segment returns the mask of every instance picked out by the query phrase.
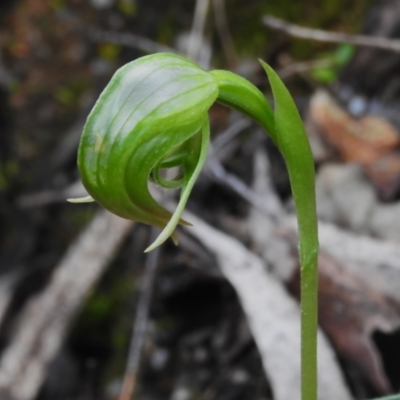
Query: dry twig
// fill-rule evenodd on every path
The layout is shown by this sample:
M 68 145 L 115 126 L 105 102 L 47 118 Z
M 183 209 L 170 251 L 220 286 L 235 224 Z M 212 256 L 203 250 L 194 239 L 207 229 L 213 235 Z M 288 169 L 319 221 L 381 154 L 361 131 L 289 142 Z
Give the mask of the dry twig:
M 5 274 L 1 276 L 0 283 L 0 327 L 7 313 L 9 305 L 10 305 L 13 298 L 15 285 L 19 279 L 21 275 L 17 272 L 13 272 L 11 273 Z
M 276 223 L 282 220 L 282 215 L 279 204 L 276 197 L 270 196 L 264 199 L 259 196 L 241 180 L 235 175 L 228 173 L 216 157 L 209 157 L 206 164 L 206 170 L 211 176 L 215 180 L 221 184 L 230 188 L 239 195 L 246 200 L 261 212 Z
M 209 0 L 197 0 L 195 9 L 194 13 L 194 17 L 187 50 L 187 57 L 197 62 L 201 65 L 205 67 L 209 65 L 209 60 L 199 60 L 200 51 L 204 33 L 204 29 L 208 12 L 209 4 Z
M 398 244 L 352 233 L 325 222 L 319 221 L 319 236 L 321 250 L 329 254 L 351 273 L 357 276 L 383 294 L 400 302 L 400 248 Z M 277 230 L 288 229 L 293 233 L 296 229 L 296 220 L 295 216 L 288 214 L 281 206 L 277 209 L 280 216 L 279 222 L 277 226 L 263 205 L 261 200 L 274 198 L 279 204 L 279 200 L 270 182 L 266 156 L 256 152 L 255 165 L 255 177 L 254 188 L 250 189 L 236 177 L 241 183 L 241 187 L 247 188 L 245 192 L 234 190 L 246 200 L 249 194 L 257 201 L 250 203 L 256 208 L 250 212 L 249 221 L 249 231 L 253 241 L 266 261 L 270 263 L 275 274 L 285 280 L 291 276 L 296 265 L 292 260 L 290 245 L 282 235 L 277 235 Z M 231 185 L 231 181 L 227 180 L 226 184 Z M 241 188 L 235 185 L 236 189 Z
M 237 59 L 237 55 L 233 39 L 230 31 L 226 13 L 225 0 L 213 0 L 214 14 L 215 22 L 216 26 L 221 42 L 223 51 L 227 60 L 229 65 L 234 65 Z
M 100 211 L 95 218 L 71 246 L 53 274 L 50 282 L 43 292 L 29 300 L 22 313 L 11 342 L 5 350 L 0 361 L 0 398 L 10 400 L 30 400 L 34 399 L 46 376 L 49 366 L 61 347 L 69 325 L 92 288 L 104 271 L 113 255 L 132 226 L 132 222 L 115 216 L 105 211 Z
M 97 42 L 103 42 L 112 43 L 141 50 L 146 53 L 152 53 L 167 52 L 178 53 L 175 49 L 161 44 L 144 37 L 128 33 L 124 33 L 112 31 L 96 29 L 89 29 L 89 35 L 91 39 Z
M 283 32 L 293 37 L 307 39 L 324 42 L 335 43 L 347 43 L 359 46 L 371 47 L 396 52 L 400 52 L 400 40 L 381 37 L 377 37 L 364 35 L 355 35 L 343 33 L 325 31 L 323 30 L 307 28 L 292 24 L 269 15 L 265 15 L 262 20 L 264 25 L 272 29 Z
M 323 68 L 331 68 L 335 66 L 335 62 L 331 60 L 309 60 L 311 61 L 300 62 L 296 62 L 287 65 L 279 69 L 278 73 L 280 77 L 284 80 L 290 77 L 295 74 L 303 74 L 316 69 Z
M 239 119 L 235 121 L 231 124 L 213 140 L 212 145 L 212 151 L 214 155 L 218 153 L 223 151 L 230 142 L 240 133 L 244 130 L 251 126 L 252 122 L 248 119 L 243 118 L 239 118 Z
M 149 315 L 149 311 L 153 289 L 153 285 L 156 273 L 160 251 L 160 247 L 158 247 L 147 255 L 145 267 L 145 272 L 141 282 L 140 295 L 138 303 L 136 315 L 133 326 L 126 370 L 119 400 L 130 400 L 135 389 L 141 358 L 142 350 L 147 330 Z M 157 229 L 153 228 L 150 243 L 154 241 L 158 235 Z

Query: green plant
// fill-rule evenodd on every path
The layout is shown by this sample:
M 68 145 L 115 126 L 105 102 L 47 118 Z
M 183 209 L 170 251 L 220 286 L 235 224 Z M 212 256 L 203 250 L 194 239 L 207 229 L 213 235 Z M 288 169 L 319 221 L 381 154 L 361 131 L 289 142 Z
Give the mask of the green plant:
M 321 62 L 327 62 L 331 65 L 327 66 L 317 66 L 317 68 L 311 70 L 311 76 L 318 81 L 322 83 L 328 84 L 334 82 L 338 77 L 339 69 L 343 67 L 350 62 L 354 55 L 355 49 L 353 45 L 347 44 L 341 44 L 333 51 L 329 52 L 320 54 Z
M 206 71 L 187 59 L 173 54 L 164 53 L 147 56 L 130 63 L 118 70 L 100 97 L 88 118 L 81 139 L 78 156 L 78 165 L 83 182 L 90 196 L 82 201 L 95 200 L 112 212 L 120 216 L 162 228 L 162 232 L 156 240 L 146 251 L 152 250 L 171 236 L 176 241 L 174 231 L 177 225 L 188 223 L 180 218 L 195 181 L 205 161 L 209 142 L 209 129 L 208 110 L 215 101 L 240 111 L 258 122 L 268 133 L 282 154 L 288 169 L 299 224 L 299 249 L 301 269 L 301 316 L 302 400 L 317 400 L 316 338 L 317 334 L 317 259 L 318 247 L 313 158 L 302 122 L 295 105 L 287 89 L 272 68 L 260 60 L 269 79 L 274 97 L 275 107 L 273 111 L 262 93 L 246 79 L 227 71 L 220 70 Z M 182 187 L 179 204 L 172 215 L 155 201 L 148 190 L 149 179 L 166 188 Z M 182 174 L 168 181 L 162 177 L 161 169 L 181 166 Z

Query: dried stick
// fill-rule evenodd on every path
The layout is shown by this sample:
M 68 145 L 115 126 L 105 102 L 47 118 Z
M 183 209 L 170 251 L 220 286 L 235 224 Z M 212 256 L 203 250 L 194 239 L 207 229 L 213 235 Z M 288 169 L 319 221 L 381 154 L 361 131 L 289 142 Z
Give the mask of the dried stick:
M 9 305 L 10 305 L 13 298 L 15 285 L 19 281 L 21 273 L 17 272 L 10 272 L 12 273 L 4 274 L 0 279 L 0 327 L 3 322 L 8 310 Z
M 89 29 L 89 35 L 91 39 L 97 42 L 102 42 L 113 43 L 141 50 L 146 53 L 152 53 L 167 52 L 178 53 L 175 49 L 161 44 L 144 37 L 128 33 L 123 33 L 105 30 L 95 29 Z
M 140 366 L 143 345 L 146 336 L 149 316 L 149 311 L 153 290 L 153 285 L 156 273 L 160 251 L 160 247 L 148 253 L 145 266 L 145 273 L 141 282 L 140 295 L 136 315 L 133 326 L 127 365 L 119 400 L 130 400 L 134 392 L 137 380 L 138 371 Z M 158 235 L 157 229 L 153 228 L 150 243 L 154 241 Z
M 272 195 L 265 199 L 260 197 L 255 192 L 236 176 L 227 172 L 220 162 L 214 157 L 210 157 L 206 164 L 206 171 L 210 174 L 213 179 L 230 188 L 240 196 L 246 200 L 257 209 L 277 224 L 281 223 L 284 215 L 279 201 L 276 197 Z M 271 189 L 270 193 L 275 193 Z
M 283 32 L 294 37 L 332 43 L 347 43 L 359 46 L 371 47 L 396 52 L 400 52 L 400 40 L 381 37 L 362 35 L 355 35 L 336 32 L 332 32 L 316 29 L 307 28 L 286 22 L 282 20 L 269 15 L 265 15 L 262 20 L 264 25 L 272 29 Z
M 193 22 L 189 40 L 187 52 L 187 57 L 195 61 L 199 61 L 198 59 L 200 51 L 200 48 L 204 31 L 205 24 L 209 6 L 209 0 L 197 0 L 195 9 Z
M 228 144 L 232 142 L 235 137 L 244 130 L 251 126 L 252 122 L 249 119 L 241 118 L 231 124 L 212 141 L 212 151 L 214 155 L 215 155 L 225 149 Z
M 47 287 L 39 294 L 28 302 L 21 314 L 11 342 L 5 350 L 0 361 L 0 398 L 10 400 L 31 400 L 35 398 L 45 378 L 51 363 L 61 347 L 69 326 L 73 318 L 97 281 L 104 271 L 113 255 L 133 225 L 132 221 L 122 219 L 102 210 L 97 215 L 68 250 L 56 269 Z
M 289 78 L 295 74 L 303 74 L 310 71 L 321 68 L 331 68 L 336 66 L 335 62 L 331 60 L 312 60 L 308 61 L 291 63 L 279 69 L 278 73 L 280 77 L 284 80 Z
M 231 65 L 235 64 L 237 59 L 237 55 L 232 36 L 230 31 L 226 13 L 225 0 L 213 0 L 214 15 L 216 27 L 221 41 L 223 51 L 228 62 Z

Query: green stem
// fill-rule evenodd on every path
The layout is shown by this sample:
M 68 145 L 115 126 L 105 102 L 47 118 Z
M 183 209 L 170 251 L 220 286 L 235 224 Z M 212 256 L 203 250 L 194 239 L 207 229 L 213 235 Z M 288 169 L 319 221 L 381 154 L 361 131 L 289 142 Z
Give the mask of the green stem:
M 302 400 L 317 400 L 317 301 L 318 279 L 317 263 L 318 245 L 317 219 L 315 197 L 315 175 L 313 157 L 304 127 L 296 106 L 290 94 L 276 73 L 266 64 L 260 60 L 269 78 L 275 102 L 275 108 L 273 112 L 262 93 L 248 81 L 230 72 L 217 70 L 210 72 L 218 83 L 219 91 L 217 101 L 234 108 L 248 115 L 263 126 L 281 152 L 286 162 L 296 209 L 299 229 L 299 251 L 301 270 L 301 382 Z
M 315 262 L 301 267 L 301 388 L 302 400 L 317 400 L 317 314 L 318 308 L 317 304 L 318 290 L 318 282 L 317 263 L 315 259 Z
M 274 119 L 275 136 L 277 145 L 285 160 L 289 175 L 297 215 L 299 235 L 299 254 L 301 270 L 301 386 L 302 400 L 317 400 L 317 339 L 318 261 L 318 230 L 315 195 L 315 174 L 312 154 L 305 130 L 296 106 L 289 92 L 272 68 L 260 60 L 269 78 L 275 102 Z

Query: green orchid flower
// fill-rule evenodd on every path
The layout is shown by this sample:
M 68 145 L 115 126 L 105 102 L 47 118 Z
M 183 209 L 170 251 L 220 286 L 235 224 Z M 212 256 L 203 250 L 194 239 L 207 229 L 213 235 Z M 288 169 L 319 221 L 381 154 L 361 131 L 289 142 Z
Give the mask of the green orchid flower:
M 206 71 L 194 63 L 178 55 L 166 53 L 160 53 L 140 58 L 126 65 L 117 71 L 99 98 L 88 118 L 82 134 L 78 155 L 78 165 L 83 183 L 90 196 L 80 201 L 95 200 L 108 210 L 122 217 L 159 227 L 162 231 L 156 240 L 146 251 L 150 251 L 161 244 L 170 236 L 176 241 L 175 229 L 178 224 L 189 224 L 181 216 L 193 186 L 205 162 L 210 138 L 208 111 L 215 101 L 242 112 L 260 124 L 268 133 L 282 154 L 288 169 L 299 225 L 300 262 L 302 267 L 302 353 L 303 367 L 302 390 L 303 400 L 316 400 L 317 269 L 316 262 L 318 247 L 313 158 L 303 125 L 295 105 L 288 91 L 276 73 L 264 62 L 260 61 L 269 79 L 274 97 L 275 107 L 274 112 L 263 94 L 247 80 L 231 72 L 222 70 Z M 154 199 L 149 190 L 149 180 L 167 188 L 181 187 L 181 196 L 176 210 L 171 214 Z M 163 178 L 162 169 L 180 167 L 181 172 L 172 179 Z
M 164 229 L 150 250 L 164 242 L 171 235 L 176 240 L 174 230 L 178 224 L 187 224 L 180 217 L 195 182 L 205 162 L 209 141 L 209 121 L 207 113 L 211 106 L 216 101 L 241 111 L 261 124 L 268 132 L 284 156 L 291 174 L 294 194 L 308 192 L 308 207 L 300 206 L 312 212 L 314 201 L 314 172 L 312 158 L 307 139 L 303 131 L 290 126 L 290 120 L 284 114 L 288 108 L 287 99 L 281 95 L 283 85 L 271 68 L 263 63 L 278 97 L 282 97 L 282 108 L 275 115 L 262 93 L 247 80 L 228 71 L 217 70 L 209 72 L 202 69 L 194 63 L 178 55 L 166 53 L 160 53 L 136 59 L 118 70 L 99 98 L 86 122 L 79 147 L 78 164 L 83 183 L 91 197 L 81 200 L 86 201 L 95 200 L 108 210 L 123 217 Z M 172 215 L 154 200 L 148 189 L 149 180 L 167 188 L 182 187 L 179 205 Z M 182 174 L 171 180 L 163 179 L 161 169 L 181 166 Z M 277 133 L 284 129 L 288 131 L 284 136 Z

